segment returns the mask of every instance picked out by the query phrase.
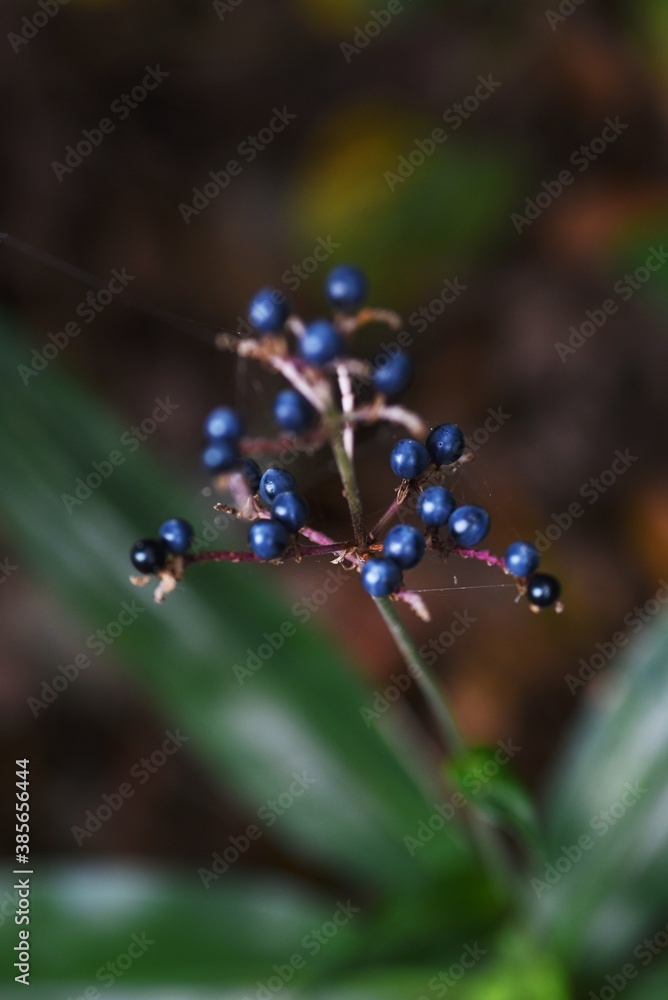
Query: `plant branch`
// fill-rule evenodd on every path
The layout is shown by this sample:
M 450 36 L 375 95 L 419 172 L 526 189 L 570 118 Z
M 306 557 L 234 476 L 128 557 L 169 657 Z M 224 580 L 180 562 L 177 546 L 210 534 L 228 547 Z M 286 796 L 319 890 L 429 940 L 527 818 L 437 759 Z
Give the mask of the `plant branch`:
M 353 464 L 346 451 L 339 415 L 332 412 L 329 416 L 328 425 L 330 429 L 330 441 L 333 453 L 343 488 L 343 493 L 348 505 L 355 539 L 355 543 L 358 548 L 363 548 L 366 543 L 366 538 L 363 523 L 363 513 L 361 499 Z
M 465 747 L 457 725 L 435 681 L 426 667 L 410 634 L 403 624 L 394 604 L 389 598 L 379 598 L 375 602 L 412 676 L 416 681 L 439 728 L 446 747 L 455 755 L 462 753 Z M 505 845 L 495 828 L 491 826 L 473 805 L 469 804 L 464 811 L 465 820 L 480 860 L 499 887 L 520 906 L 524 904 L 525 893 L 508 858 Z
M 217 562 L 227 561 L 235 563 L 244 562 L 266 563 L 267 560 L 261 559 L 251 552 L 247 551 L 236 551 L 222 550 L 220 551 L 207 551 L 189 554 L 183 557 L 185 567 L 194 563 L 210 561 Z M 343 555 L 354 543 L 329 542 L 325 544 L 320 544 L 298 549 L 293 552 L 287 552 L 283 559 L 322 555 Z

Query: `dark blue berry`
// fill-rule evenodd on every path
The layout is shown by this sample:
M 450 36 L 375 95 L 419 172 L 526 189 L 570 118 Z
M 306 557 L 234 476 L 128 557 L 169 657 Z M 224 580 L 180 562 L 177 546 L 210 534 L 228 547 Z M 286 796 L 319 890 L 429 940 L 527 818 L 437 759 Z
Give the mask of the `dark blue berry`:
M 315 365 L 324 365 L 343 353 L 343 342 L 340 336 L 331 323 L 326 320 L 317 320 L 307 326 L 305 334 L 299 341 L 299 353 L 307 361 Z
M 368 283 L 364 273 L 357 265 L 347 264 L 335 266 L 328 274 L 325 283 L 325 294 L 331 305 L 338 309 L 347 310 L 357 309 L 365 300 L 368 292 Z
M 549 574 L 540 573 L 536 573 L 529 578 L 527 585 L 527 598 L 532 605 L 538 607 L 546 607 L 552 605 L 558 600 L 561 590 L 560 585 L 557 579 Z
M 429 455 L 424 445 L 413 439 L 406 438 L 399 441 L 392 450 L 390 461 L 393 472 L 402 479 L 409 480 L 414 479 L 424 472 L 430 461 Z
M 143 539 L 135 543 L 130 552 L 130 559 L 135 569 L 139 572 L 146 575 L 154 573 L 165 566 L 168 552 L 164 542 L 160 539 Z
M 293 492 L 296 488 L 296 481 L 293 475 L 289 471 L 278 468 L 270 468 L 265 471 L 261 478 L 259 489 L 261 497 L 267 504 L 271 504 L 277 495 L 284 492 Z
M 192 542 L 194 535 L 194 530 L 190 523 L 184 519 L 180 518 L 173 518 L 164 522 L 159 529 L 159 535 L 171 553 L 179 555 L 186 553 Z
M 252 326 L 260 333 L 279 332 L 283 327 L 290 311 L 289 305 L 284 294 L 278 290 L 266 287 L 258 291 L 249 304 L 248 318 Z
M 440 486 L 429 486 L 419 496 L 417 504 L 417 512 L 422 522 L 430 527 L 440 527 L 446 523 L 456 506 L 455 498 L 449 490 Z
M 372 596 L 378 598 L 386 597 L 400 589 L 402 584 L 402 576 L 400 567 L 394 560 L 386 558 L 370 558 L 364 564 L 361 571 L 362 584 L 367 592 Z
M 540 561 L 540 554 L 534 545 L 523 541 L 517 541 L 510 544 L 507 549 L 505 556 L 505 560 L 507 568 L 513 575 L 520 577 L 528 576 L 536 570 Z
M 249 531 L 249 543 L 251 549 L 258 558 L 270 560 L 279 558 L 285 553 L 290 541 L 287 529 L 277 521 L 269 520 L 262 520 L 254 522 Z
M 221 438 L 212 441 L 206 447 L 203 453 L 202 460 L 204 465 L 209 471 L 217 473 L 227 471 L 233 468 L 239 457 L 238 449 L 236 439 Z
M 226 439 L 235 440 L 239 439 L 244 433 L 244 424 L 240 415 L 230 407 L 222 406 L 211 411 L 204 424 L 204 430 L 207 437 L 212 440 Z
M 279 493 L 274 499 L 271 505 L 272 518 L 286 527 L 291 533 L 295 533 L 305 526 L 308 520 L 308 507 L 305 500 L 298 494 L 292 491 Z
M 405 352 L 400 350 L 397 354 L 387 360 L 386 364 L 376 367 L 373 374 L 373 384 L 376 391 L 388 396 L 396 395 L 402 392 L 410 385 L 413 375 L 413 366 L 410 356 Z
M 438 465 L 452 464 L 460 458 L 464 450 L 465 444 L 463 433 L 457 425 L 451 424 L 442 424 L 433 429 L 427 437 L 426 446 L 432 460 Z
M 484 539 L 490 529 L 490 517 L 486 510 L 476 505 L 462 505 L 454 510 L 448 521 L 449 530 L 455 542 L 460 545 L 467 547 L 474 546 Z
M 383 543 L 383 554 L 397 563 L 401 569 L 409 569 L 418 564 L 424 555 L 426 546 L 424 537 L 418 529 L 410 525 L 403 525 L 399 524 L 390 529 Z
M 285 430 L 293 432 L 300 432 L 306 430 L 313 423 L 316 412 L 309 402 L 298 392 L 293 389 L 285 389 L 277 395 L 274 406 L 274 418 L 279 427 Z
M 229 487 L 232 493 L 238 494 L 251 493 L 254 497 L 260 488 L 260 481 L 262 477 L 262 470 L 258 464 L 251 458 L 239 458 L 234 464 L 230 478 Z

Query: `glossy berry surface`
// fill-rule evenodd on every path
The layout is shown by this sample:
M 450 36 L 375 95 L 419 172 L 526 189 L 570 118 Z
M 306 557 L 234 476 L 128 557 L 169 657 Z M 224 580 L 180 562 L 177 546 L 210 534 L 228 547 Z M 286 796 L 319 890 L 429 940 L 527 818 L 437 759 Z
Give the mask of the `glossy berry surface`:
M 171 553 L 179 555 L 186 553 L 192 542 L 194 535 L 194 531 L 192 525 L 184 519 L 180 518 L 173 518 L 164 522 L 159 529 L 159 536 Z
M 373 378 L 373 384 L 376 391 L 385 395 L 390 396 L 401 393 L 410 385 L 413 375 L 413 366 L 410 356 L 404 351 L 399 351 L 395 356 L 388 359 L 387 363 L 374 369 Z
M 250 323 L 259 333 L 279 332 L 283 327 L 290 311 L 289 305 L 284 294 L 275 289 L 267 287 L 258 291 L 249 304 L 248 317 Z
M 521 577 L 527 576 L 533 573 L 538 567 L 540 560 L 540 554 L 534 545 L 523 541 L 517 541 L 510 544 L 506 550 L 505 559 L 506 566 L 509 571 L 516 576 Z
M 252 458 L 245 457 L 237 460 L 232 468 L 228 486 L 231 492 L 236 496 L 242 496 L 250 494 L 254 496 L 258 493 L 262 474 L 260 467 Z
M 326 320 L 317 320 L 307 326 L 305 334 L 299 341 L 298 347 L 300 355 L 311 364 L 318 365 L 326 364 L 343 353 L 343 342 L 340 336 L 331 323 Z
M 417 504 L 417 513 L 423 523 L 430 527 L 439 527 L 445 525 L 456 506 L 456 502 L 452 493 L 444 487 L 438 486 L 429 486 L 419 496 Z
M 217 473 L 227 471 L 233 468 L 239 457 L 236 439 L 221 438 L 211 442 L 204 450 L 202 458 L 203 464 L 209 471 Z
M 132 548 L 130 554 L 131 561 L 135 569 L 139 572 L 146 575 L 151 574 L 165 567 L 168 552 L 164 543 L 161 539 L 145 539 L 136 542 Z
M 430 461 L 429 454 L 424 445 L 413 439 L 407 438 L 399 441 L 392 450 L 390 461 L 391 467 L 394 473 L 401 478 L 408 480 L 414 479 L 424 472 Z
M 271 507 L 271 515 L 274 520 L 284 525 L 291 533 L 295 533 L 305 526 L 308 520 L 308 507 L 305 500 L 298 494 L 290 491 L 278 494 L 273 501 Z
M 397 563 L 401 569 L 410 569 L 417 565 L 424 555 L 426 547 L 425 539 L 418 529 L 410 525 L 395 525 L 388 533 L 383 544 L 383 554 Z
M 558 600 L 561 590 L 560 585 L 557 579 L 549 574 L 540 573 L 536 573 L 527 581 L 527 597 L 531 605 L 538 607 L 546 607 L 552 605 Z
M 294 492 L 296 489 L 296 481 L 293 475 L 289 471 L 278 468 L 270 468 L 265 471 L 261 478 L 259 489 L 261 497 L 267 504 L 271 504 L 278 494 L 286 492 Z
M 258 558 L 269 560 L 279 558 L 285 553 L 290 541 L 288 532 L 284 525 L 272 520 L 261 520 L 254 523 L 251 527 L 249 533 L 249 542 L 251 549 Z
M 338 309 L 347 310 L 355 310 L 364 302 L 368 293 L 368 283 L 364 273 L 357 265 L 343 264 L 333 268 L 326 277 L 325 286 L 325 295 L 330 304 Z
M 362 584 L 367 592 L 372 596 L 377 598 L 386 597 L 400 589 L 402 582 L 401 570 L 398 564 L 391 559 L 385 558 L 370 558 L 364 564 L 361 571 Z
M 464 450 L 465 445 L 464 436 L 460 428 L 453 424 L 442 424 L 433 429 L 427 437 L 426 446 L 432 460 L 438 465 L 452 464 L 460 458 Z
M 313 424 L 316 412 L 309 402 L 297 391 L 293 389 L 285 389 L 277 395 L 274 405 L 274 418 L 279 427 L 287 431 L 296 432 L 304 431 Z
M 474 546 L 484 539 L 490 529 L 490 517 L 486 510 L 476 505 L 464 505 L 455 509 L 448 521 L 450 533 L 457 544 L 467 547 Z
M 237 440 L 243 435 L 245 427 L 241 416 L 232 408 L 221 406 L 211 411 L 206 420 L 204 426 L 205 433 L 209 439 L 214 440 L 224 439 Z

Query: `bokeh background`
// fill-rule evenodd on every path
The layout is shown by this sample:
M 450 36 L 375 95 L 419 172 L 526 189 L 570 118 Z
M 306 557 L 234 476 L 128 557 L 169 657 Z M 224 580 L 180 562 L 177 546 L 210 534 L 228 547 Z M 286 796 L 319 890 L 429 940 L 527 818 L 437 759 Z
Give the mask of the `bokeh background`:
M 254 819 L 258 804 L 286 786 L 265 766 L 279 760 L 286 776 L 306 759 L 294 717 L 271 715 L 276 691 L 345 754 L 351 772 L 376 753 L 375 794 L 391 798 L 390 763 L 399 741 L 409 759 L 402 781 L 418 761 L 428 772 L 439 758 L 419 696 L 411 689 L 384 719 L 372 753 L 358 737 L 359 720 L 341 719 L 324 673 L 345 669 L 351 704 L 368 704 L 403 664 L 354 579 L 341 586 L 287 647 L 241 690 L 230 669 L 322 584 L 328 564 L 312 561 L 257 573 L 242 567 L 196 567 L 172 602 L 157 610 L 127 583 L 126 549 L 171 514 L 187 515 L 199 532 L 214 522 L 213 497 L 199 463 L 202 418 L 212 406 L 228 400 L 243 409 L 253 433 L 267 433 L 277 380 L 212 350 L 213 331 L 238 328 L 251 294 L 264 283 L 284 288 L 299 315 L 320 315 L 324 273 L 332 263 L 355 260 L 370 274 L 371 302 L 404 315 L 417 375 L 405 401 L 432 422 L 456 421 L 472 439 L 493 409 L 507 415 L 456 479 L 458 497 L 490 507 L 492 549 L 551 530 L 543 567 L 562 579 L 566 613 L 532 615 L 496 571 L 477 564 L 429 561 L 413 574 L 432 610 L 432 624 L 410 623 L 421 644 L 449 629 L 456 611 L 476 621 L 438 660 L 436 669 L 468 741 L 491 744 L 510 737 L 523 748 L 513 766 L 541 803 L 575 718 L 604 701 L 612 662 L 573 694 L 565 680 L 617 633 L 636 630 L 628 616 L 654 596 L 668 573 L 668 481 L 665 468 L 668 266 L 662 255 L 667 229 L 666 8 L 658 1 L 567 4 L 411 1 L 358 45 L 372 11 L 357 0 L 94 2 L 71 0 L 24 44 L 10 39 L 39 8 L 12 0 L 2 7 L 2 230 L 13 238 L 0 246 L 5 399 L 1 545 L 11 566 L 1 591 L 3 669 L 0 696 L 3 785 L 11 789 L 14 759 L 30 756 L 33 769 L 32 847 L 39 856 L 75 866 L 93 913 L 112 885 L 132 893 L 158 870 L 178 872 L 194 902 L 175 907 L 174 929 L 206 904 L 196 871 Z M 332 779 L 318 803 L 261 838 L 235 863 L 235 877 L 297 878 L 301 893 L 350 894 L 376 906 L 383 864 L 410 863 L 402 846 L 374 866 L 354 859 L 377 850 L 364 821 L 339 851 L 330 821 L 343 785 Z M 79 848 L 71 828 L 179 723 L 193 741 Z M 117 296 L 44 370 L 24 380 L 18 371 L 70 320 L 92 285 L 67 266 L 108 281 L 111 270 L 127 269 L 132 300 Z M 122 601 L 135 598 L 147 612 L 37 718 L 26 701 L 84 648 L 87 636 L 117 617 Z M 245 981 L 231 953 L 209 959 L 185 938 L 173 962 L 135 963 L 131 975 L 181 987 L 197 979 L 211 988 Z M 167 396 L 179 406 L 88 500 L 67 514 L 61 497 Z M 331 464 L 321 454 L 294 465 L 317 524 L 337 537 L 346 535 L 345 509 Z M 118 952 L 111 924 L 102 924 L 94 945 L 73 949 L 74 922 L 62 937 L 63 962 L 43 954 L 44 980 L 94 984 L 97 967 Z M 382 428 L 360 436 L 358 467 L 369 521 L 389 503 L 395 485 L 387 462 L 396 431 Z M 58 178 L 52 165 L 106 116 L 116 127 L 76 168 Z M 181 207 L 234 157 L 244 168 L 204 209 L 184 222 Z M 123 121 L 109 109 L 157 64 L 169 75 Z M 238 148 L 284 108 L 295 117 L 248 163 Z M 448 138 L 398 183 L 387 176 L 439 127 Z M 568 355 L 558 348 L 610 298 L 617 311 Z M 499 84 L 455 129 L 444 115 L 475 92 L 480 76 Z M 567 169 L 575 178 L 531 222 L 512 222 Z M 405 943 L 405 962 L 424 959 L 409 917 L 393 916 L 394 935 Z M 595 986 L 625 953 L 612 943 L 612 952 L 575 982 Z M 390 332 L 375 325 L 358 336 L 359 353 L 371 359 Z M 612 466 L 617 450 L 634 456 L 626 472 L 580 492 Z M 218 521 L 218 543 L 243 545 L 243 529 Z M 230 889 L 230 934 L 250 897 Z M 608 118 L 626 126 L 613 141 L 597 145 Z M 466 288 L 450 305 L 438 300 L 448 280 Z M 634 927 L 650 926 L 668 899 L 663 894 Z M 597 776 L 580 770 L 581 791 L 596 796 Z M 620 926 L 608 907 L 598 937 Z M 575 501 L 583 510 L 569 528 L 562 516 Z M 12 842 L 12 799 L 7 797 L 8 852 Z M 571 158 L 594 141 L 592 161 Z M 271 894 L 280 911 L 292 889 Z

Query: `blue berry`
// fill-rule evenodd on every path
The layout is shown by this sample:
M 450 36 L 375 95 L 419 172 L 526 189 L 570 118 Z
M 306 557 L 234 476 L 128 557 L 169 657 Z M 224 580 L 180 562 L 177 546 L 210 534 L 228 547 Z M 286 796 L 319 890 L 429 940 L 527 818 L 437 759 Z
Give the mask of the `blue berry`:
M 448 521 L 449 530 L 455 542 L 460 545 L 467 547 L 474 546 L 484 539 L 490 529 L 490 518 L 488 513 L 481 507 L 474 505 L 462 505 L 454 510 Z
M 410 525 L 404 525 L 400 524 L 393 527 L 388 533 L 383 544 L 383 554 L 397 563 L 401 569 L 410 569 L 417 565 L 424 555 L 426 546 L 424 537 L 418 529 Z
M 413 375 L 413 365 L 410 357 L 405 351 L 399 351 L 396 355 L 390 358 L 385 365 L 376 367 L 373 374 L 373 384 L 376 391 L 388 396 L 396 395 L 402 392 L 410 385 Z
M 325 293 L 328 300 L 335 308 L 347 310 L 355 310 L 365 301 L 368 291 L 368 284 L 365 274 L 359 267 L 349 264 L 344 264 L 334 267 L 328 274 L 325 283 Z
M 308 516 L 308 507 L 305 500 L 298 494 L 292 491 L 279 493 L 274 499 L 271 505 L 271 514 L 273 519 L 282 524 L 292 533 L 296 533 L 307 524 Z
M 305 430 L 312 425 L 316 412 L 309 402 L 298 392 L 293 389 L 285 389 L 277 395 L 274 406 L 274 418 L 279 427 L 287 431 L 300 432 Z
M 293 492 L 296 488 L 296 481 L 293 475 L 289 471 L 278 468 L 270 468 L 265 471 L 261 478 L 259 489 L 261 497 L 267 504 L 271 504 L 277 495 L 284 492 Z
M 422 522 L 430 527 L 440 527 L 446 523 L 456 506 L 455 498 L 449 490 L 440 486 L 429 486 L 419 496 L 417 504 L 417 512 Z
M 262 520 L 254 522 L 249 531 L 249 543 L 254 554 L 260 558 L 269 560 L 279 558 L 285 553 L 290 541 L 287 529 L 277 521 L 269 520 Z
M 299 342 L 299 352 L 305 360 L 315 365 L 322 365 L 333 360 L 343 352 L 343 342 L 340 336 L 331 323 L 326 320 L 317 320 L 308 325 L 305 333 Z
M 534 545 L 521 541 L 517 541 L 510 544 L 506 550 L 505 559 L 507 569 L 516 576 L 521 577 L 527 576 L 533 573 L 538 567 L 540 560 L 540 554 Z
M 224 405 L 211 411 L 205 422 L 204 429 L 206 436 L 212 440 L 226 439 L 235 440 L 239 439 L 244 433 L 244 425 L 241 416 L 234 410 Z
M 184 519 L 180 518 L 174 518 L 164 522 L 159 529 L 159 535 L 169 551 L 174 554 L 181 555 L 186 553 L 192 542 L 194 535 L 194 530 L 190 523 Z
M 364 564 L 361 571 L 362 584 L 367 592 L 372 596 L 378 598 L 386 597 L 400 589 L 402 584 L 402 576 L 400 567 L 394 560 L 386 558 L 369 558 Z
M 227 471 L 233 468 L 239 457 L 237 444 L 236 440 L 223 438 L 212 441 L 208 444 L 203 453 L 202 460 L 204 465 L 209 471 L 217 473 Z
M 433 429 L 427 437 L 426 446 L 431 458 L 437 465 L 452 464 L 460 458 L 464 450 L 465 444 L 463 433 L 457 425 L 451 424 L 442 424 Z
M 424 445 L 413 439 L 406 438 L 399 441 L 392 450 L 390 461 L 393 472 L 402 479 L 409 480 L 414 479 L 424 472 L 430 461 L 428 453 Z
M 546 607 L 552 605 L 558 600 L 561 590 L 560 585 L 557 579 L 549 574 L 540 573 L 536 573 L 529 578 L 527 585 L 527 597 L 531 605 L 538 607 Z
M 135 569 L 139 572 L 146 575 L 151 574 L 163 568 L 166 562 L 168 551 L 162 539 L 145 539 L 136 542 L 130 551 L 130 559 Z
M 282 329 L 290 311 L 289 305 L 284 294 L 278 290 L 266 287 L 258 291 L 249 304 L 248 318 L 253 327 L 260 333 L 278 332 Z
M 239 458 L 234 464 L 230 478 L 229 487 L 232 492 L 236 494 L 250 493 L 254 496 L 260 488 L 260 481 L 262 478 L 262 470 L 258 464 L 251 458 Z

